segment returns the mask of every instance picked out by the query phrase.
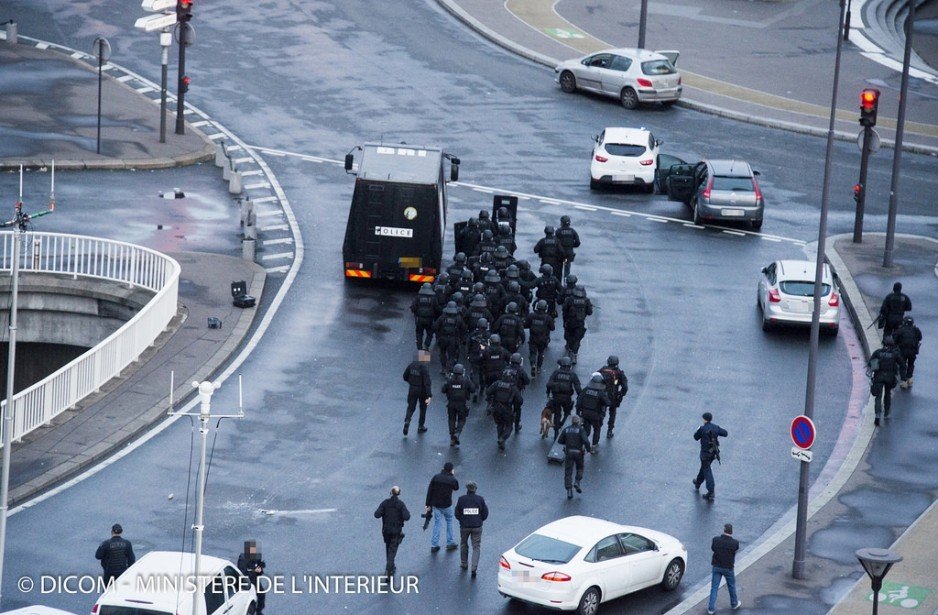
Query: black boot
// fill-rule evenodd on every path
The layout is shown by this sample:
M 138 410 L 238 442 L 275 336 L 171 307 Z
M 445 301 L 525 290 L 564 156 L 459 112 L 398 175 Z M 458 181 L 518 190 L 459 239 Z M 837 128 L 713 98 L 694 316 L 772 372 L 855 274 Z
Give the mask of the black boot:
M 572 499 L 573 497 L 573 490 L 571 489 L 567 489 L 567 499 Z

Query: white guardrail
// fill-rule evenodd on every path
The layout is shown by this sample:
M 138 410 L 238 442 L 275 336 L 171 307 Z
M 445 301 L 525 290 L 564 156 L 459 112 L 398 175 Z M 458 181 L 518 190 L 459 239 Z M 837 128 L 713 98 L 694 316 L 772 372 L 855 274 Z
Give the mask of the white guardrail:
M 150 249 L 119 241 L 68 234 L 28 232 L 21 238 L 20 272 L 56 274 L 113 281 L 154 291 L 155 295 L 135 316 L 104 340 L 79 357 L 44 379 L 15 395 L 12 441 L 17 441 L 33 430 L 49 422 L 60 413 L 76 405 L 81 399 L 97 390 L 143 353 L 166 328 L 177 311 L 178 288 L 181 267 L 173 258 Z M 2 232 L 0 236 L 0 270 L 9 276 L 12 264 L 13 232 Z M 5 398 L 0 407 L 6 407 Z

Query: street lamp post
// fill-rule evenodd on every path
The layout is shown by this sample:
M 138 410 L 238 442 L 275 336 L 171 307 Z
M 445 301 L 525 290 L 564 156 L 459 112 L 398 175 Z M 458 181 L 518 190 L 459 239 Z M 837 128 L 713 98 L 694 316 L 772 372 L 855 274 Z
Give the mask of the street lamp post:
M 882 587 L 883 580 L 893 565 L 903 560 L 902 556 L 885 549 L 871 548 L 863 548 L 856 551 L 856 555 L 868 576 L 870 577 L 873 594 L 873 615 L 877 615 L 878 611 L 879 592 Z
M 845 0 L 840 0 L 840 11 L 838 26 L 829 126 L 827 137 L 825 164 L 823 177 L 813 301 L 804 413 L 809 419 L 813 419 L 815 402 L 817 362 L 820 329 L 819 324 L 827 223 L 836 111 L 843 38 L 841 33 L 844 23 L 846 4 Z M 809 462 L 802 460 L 800 466 L 796 528 L 795 550 L 792 569 L 792 575 L 796 580 L 805 578 L 806 533 L 809 483 Z
M 648 4 L 648 0 L 641 0 L 640 11 L 639 36 L 638 37 L 638 49 L 645 49 L 645 38 L 647 22 Z

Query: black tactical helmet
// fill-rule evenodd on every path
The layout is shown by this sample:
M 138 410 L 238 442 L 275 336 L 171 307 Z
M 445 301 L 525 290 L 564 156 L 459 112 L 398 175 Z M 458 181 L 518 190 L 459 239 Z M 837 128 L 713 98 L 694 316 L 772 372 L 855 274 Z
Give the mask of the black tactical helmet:
M 576 285 L 571 293 L 575 296 L 580 297 L 586 297 L 586 293 L 585 288 L 581 285 Z
M 446 311 L 451 313 L 453 312 L 458 313 L 458 307 L 456 301 L 452 300 L 450 300 L 445 307 Z
M 591 382 L 594 383 L 600 383 L 604 382 L 603 378 L 601 374 L 597 372 L 594 372 L 591 377 Z
M 487 302 L 483 294 L 475 294 L 472 298 L 470 304 L 471 307 L 487 307 Z
M 482 252 L 480 255 L 480 262 L 484 264 L 490 264 L 492 260 L 492 253 L 490 252 Z M 488 232 L 490 231 L 485 231 Z
M 504 245 L 498 245 L 495 252 L 496 256 L 501 257 L 509 256 L 509 253 L 506 246 Z
M 487 319 L 483 317 L 484 318 L 480 318 L 477 322 L 477 328 L 482 329 L 486 329 L 489 327 L 489 323 Z
M 507 313 L 512 314 L 513 314 L 517 313 L 518 309 L 517 303 L 512 301 L 513 302 L 509 302 L 506 308 Z
M 470 217 L 468 221 L 468 226 L 474 228 L 478 226 L 478 218 L 474 217 Z
M 499 218 L 502 219 L 507 218 L 509 217 L 509 213 L 506 207 L 503 206 L 498 209 L 497 213 Z
M 619 365 L 619 357 L 616 355 L 610 355 L 607 360 L 607 364 L 614 367 Z
M 498 226 L 499 232 L 504 235 L 512 235 L 510 224 L 506 221 L 501 221 Z
M 453 373 L 457 375 L 464 375 L 465 373 L 465 369 L 463 365 L 459 363 L 456 363 L 453 368 Z
M 536 302 L 535 307 L 535 311 L 541 313 L 546 312 L 548 307 L 546 300 L 541 299 Z
M 472 272 L 467 269 L 464 269 L 461 274 L 461 279 L 465 281 L 471 285 L 474 278 Z
M 562 226 L 568 226 L 571 224 L 571 220 L 569 216 L 568 215 L 565 215 L 561 216 L 560 221 Z
M 477 294 L 485 292 L 484 291 L 484 285 L 481 281 L 479 282 L 475 282 L 472 287 L 472 291 Z
M 566 279 L 566 283 L 568 287 L 573 286 L 575 286 L 578 281 L 577 275 L 571 274 L 569 275 L 568 275 Z
M 515 264 L 517 265 L 519 269 L 524 270 L 530 270 L 531 267 L 529 261 L 525 260 L 518 260 Z
M 490 229 L 486 229 L 483 233 L 483 240 L 488 241 L 489 241 L 493 240 L 494 236 L 491 230 Z
M 521 365 L 522 363 L 522 358 L 520 354 L 518 353 L 513 353 L 510 358 L 510 363 L 516 365 Z
M 427 295 L 431 295 L 436 294 L 433 292 L 432 285 L 428 282 L 424 282 L 421 286 L 420 291 L 419 289 L 419 294 Z
M 568 356 L 563 356 L 558 360 L 558 364 L 562 367 L 571 367 L 572 365 L 572 361 L 570 357 Z
M 544 232 L 546 236 L 553 236 L 555 233 L 555 228 L 551 225 L 549 225 L 544 227 Z
M 520 270 L 516 264 L 510 264 L 506 269 L 506 277 L 511 278 L 520 278 Z
M 457 291 L 452 294 L 450 303 L 454 303 L 454 301 L 457 305 L 462 303 L 464 298 L 463 292 Z
M 548 275 L 552 275 L 553 273 L 553 269 L 552 265 L 546 263 L 542 265 L 541 266 L 539 271 L 543 274 Z
M 454 259 L 455 263 L 460 265 L 464 265 L 467 259 L 466 254 L 463 252 L 459 252 L 455 255 Z
M 511 281 L 510 283 L 509 281 L 508 288 L 509 292 L 514 293 L 519 293 L 521 289 L 519 282 L 515 281 Z
M 484 280 L 485 283 L 497 284 L 501 284 L 501 278 L 498 273 L 495 269 L 490 269 L 486 274 Z
M 480 210 L 479 215 L 480 216 L 478 216 L 480 220 L 488 220 L 489 218 L 489 214 L 487 210 Z
M 437 275 L 436 281 L 439 283 L 448 283 L 450 278 L 449 274 L 444 271 Z
M 501 340 L 500 335 L 496 334 L 492 334 L 489 339 L 489 343 L 492 344 L 496 344 L 500 345 Z

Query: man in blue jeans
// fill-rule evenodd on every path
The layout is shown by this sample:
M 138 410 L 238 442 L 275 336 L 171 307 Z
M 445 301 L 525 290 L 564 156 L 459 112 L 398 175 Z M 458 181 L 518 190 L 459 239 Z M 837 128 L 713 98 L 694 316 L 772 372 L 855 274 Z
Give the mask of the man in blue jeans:
M 712 561 L 712 569 L 711 590 L 708 605 L 708 615 L 714 615 L 719 588 L 722 578 L 726 579 L 727 588 L 730 596 L 731 608 L 736 611 L 741 605 L 736 592 L 736 583 L 734 570 L 736 553 L 739 548 L 739 542 L 732 537 L 733 529 L 732 524 L 725 524 L 723 534 L 713 538 L 711 547 L 713 552 Z
M 454 465 L 450 462 L 445 462 L 442 471 L 431 479 L 428 487 L 426 501 L 426 513 L 433 513 L 433 526 L 431 538 L 431 552 L 436 554 L 440 549 L 440 536 L 443 519 L 446 523 L 446 550 L 450 551 L 458 548 L 454 533 L 454 514 L 452 498 L 454 492 L 459 489 L 459 484 L 454 475 Z

